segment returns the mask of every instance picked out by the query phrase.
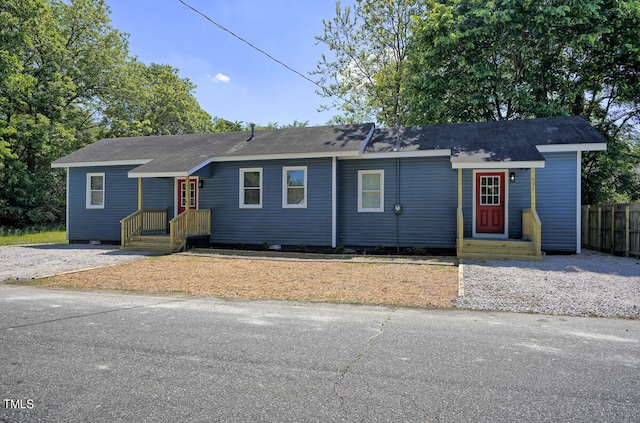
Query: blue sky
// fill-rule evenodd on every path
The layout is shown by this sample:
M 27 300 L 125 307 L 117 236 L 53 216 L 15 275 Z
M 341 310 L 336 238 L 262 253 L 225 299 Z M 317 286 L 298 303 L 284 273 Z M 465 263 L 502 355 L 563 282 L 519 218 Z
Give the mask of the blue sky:
M 317 87 L 220 29 L 176 0 L 105 0 L 111 10 L 112 27 L 129 34 L 129 53 L 145 64 L 154 63 L 168 64 L 180 69 L 180 77 L 188 78 L 197 85 L 196 97 L 202 108 L 212 115 L 233 121 L 253 122 L 264 126 L 268 123 L 291 124 L 294 120 L 309 121 L 309 125 L 324 125 L 336 112 L 317 113 L 318 106 L 330 102 L 315 93 Z M 316 44 L 315 36 L 323 33 L 322 19 L 329 20 L 335 16 L 335 0 L 184 0 L 189 4 L 228 29 L 304 75 L 314 69 L 323 52 L 329 54 L 324 44 Z M 343 0 L 340 5 L 352 4 L 354 0 Z

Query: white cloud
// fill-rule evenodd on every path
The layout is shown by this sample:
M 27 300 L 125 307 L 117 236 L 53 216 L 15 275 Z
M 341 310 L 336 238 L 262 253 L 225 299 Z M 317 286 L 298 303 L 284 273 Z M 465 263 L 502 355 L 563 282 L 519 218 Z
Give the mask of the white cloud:
M 212 80 L 217 83 L 218 82 L 226 83 L 230 82 L 230 77 L 226 75 L 221 73 L 217 73 L 214 77 L 211 77 Z

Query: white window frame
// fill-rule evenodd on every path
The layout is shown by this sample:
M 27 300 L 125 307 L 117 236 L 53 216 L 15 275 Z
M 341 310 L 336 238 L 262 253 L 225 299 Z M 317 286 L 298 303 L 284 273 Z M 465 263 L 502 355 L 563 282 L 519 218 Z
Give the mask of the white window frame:
M 104 209 L 106 200 L 106 180 L 105 173 L 87 173 L 86 178 L 86 209 Z M 91 190 L 91 181 L 92 177 L 102 177 L 102 204 L 93 204 L 92 197 L 92 193 L 100 190 Z
M 358 212 L 364 213 L 369 212 L 384 212 L 384 170 L 358 170 Z M 364 175 L 370 175 L 372 174 L 379 175 L 380 179 L 380 188 L 379 192 L 380 200 L 380 207 L 376 208 L 367 208 L 363 207 L 362 201 L 363 195 L 363 185 L 362 181 Z
M 263 200 L 263 168 L 240 168 L 239 173 L 239 207 L 245 209 L 258 209 L 262 208 Z M 244 182 L 244 177 L 246 173 L 251 173 L 254 172 L 259 172 L 259 204 L 245 204 L 245 189 Z
M 283 173 L 282 180 L 283 178 L 282 197 L 282 208 L 307 208 L 307 175 L 308 173 L 307 166 L 292 166 L 290 167 L 283 167 Z M 302 203 L 298 204 L 292 204 L 288 203 L 288 191 L 289 187 L 288 184 L 287 175 L 288 171 L 300 171 L 301 169 L 304 173 L 303 187 L 301 187 L 304 191 L 303 199 Z M 301 188 L 299 187 L 292 187 L 295 188 Z

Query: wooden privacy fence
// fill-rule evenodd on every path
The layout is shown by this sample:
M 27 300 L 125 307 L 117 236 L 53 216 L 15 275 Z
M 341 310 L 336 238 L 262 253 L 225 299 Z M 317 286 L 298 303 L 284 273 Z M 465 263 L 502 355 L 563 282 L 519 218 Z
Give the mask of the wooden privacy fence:
M 605 252 L 617 255 L 640 257 L 640 203 L 606 205 L 596 206 L 590 205 L 582 207 L 582 247 Z

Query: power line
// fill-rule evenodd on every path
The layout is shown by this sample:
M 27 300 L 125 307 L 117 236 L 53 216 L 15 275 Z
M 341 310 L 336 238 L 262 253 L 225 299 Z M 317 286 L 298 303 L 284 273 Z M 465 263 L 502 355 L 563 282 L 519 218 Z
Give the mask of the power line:
M 215 21 L 211 18 L 199 10 L 190 5 L 183 0 L 179 0 L 179 2 L 201 16 L 220 29 L 226 32 L 266 56 L 273 61 L 277 63 L 320 88 L 323 92 L 332 96 L 336 96 L 342 100 L 348 102 L 349 101 L 336 94 L 305 75 L 287 65 L 283 62 L 277 59 L 265 51 L 257 47 L 247 40 L 241 37 Z

